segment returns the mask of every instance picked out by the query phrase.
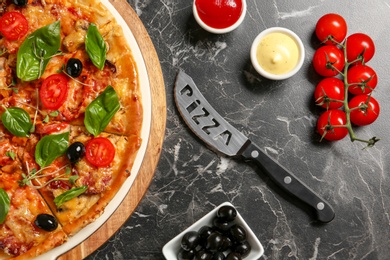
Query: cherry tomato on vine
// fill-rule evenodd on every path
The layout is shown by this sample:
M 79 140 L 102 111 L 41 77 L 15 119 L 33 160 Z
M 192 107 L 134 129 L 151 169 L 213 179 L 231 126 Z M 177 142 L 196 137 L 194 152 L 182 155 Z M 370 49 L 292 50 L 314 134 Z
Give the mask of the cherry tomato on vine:
M 363 94 L 367 94 L 371 93 L 373 89 L 377 86 L 378 79 L 377 78 L 376 72 L 370 67 L 366 65 L 358 64 L 354 66 L 353 66 L 348 69 L 348 73 L 347 78 L 348 84 L 351 84 L 348 89 L 351 94 L 358 95 Z M 359 85 L 357 84 L 353 84 L 354 83 L 359 83 Z
M 345 38 L 347 34 L 347 24 L 343 17 L 337 14 L 333 13 L 329 13 L 324 15 L 318 20 L 315 28 L 315 32 L 317 37 L 321 42 L 326 44 L 331 45 L 338 43 L 342 43 Z
M 85 155 L 88 162 L 97 167 L 101 167 L 108 166 L 113 160 L 115 156 L 115 148 L 113 144 L 112 144 L 110 140 L 104 137 L 97 137 L 92 139 L 87 143 L 85 147 L 86 151 Z
M 326 45 L 317 49 L 313 57 L 313 65 L 316 72 L 322 76 L 329 77 L 336 76 L 339 72 L 343 70 L 345 63 L 344 55 L 342 50 L 333 45 Z
M 21 39 L 27 33 L 28 29 L 28 22 L 24 15 L 21 13 L 15 11 L 11 11 L 6 13 L 0 18 L 0 31 L 4 36 L 7 39 L 12 41 L 15 40 Z
M 344 90 L 344 82 L 337 78 L 325 78 L 319 82 L 316 87 L 314 93 L 315 100 L 316 104 L 324 108 L 329 109 L 336 109 L 342 107 L 345 95 Z
M 363 126 L 368 125 L 374 122 L 378 117 L 380 112 L 380 108 L 379 104 L 376 99 L 369 95 L 357 95 L 350 100 L 348 104 L 351 110 L 350 115 L 350 119 L 352 123 L 359 126 Z
M 338 127 L 344 125 L 345 125 L 347 121 L 345 112 L 341 110 L 332 109 L 326 111 L 318 117 L 317 126 L 317 130 L 320 135 L 325 139 L 330 141 L 334 141 L 343 139 L 344 137 L 348 135 L 348 129 L 345 127 Z
M 68 78 L 63 74 L 53 74 L 46 78 L 43 82 L 41 86 L 39 91 L 40 99 L 43 105 L 48 109 L 55 110 L 59 108 L 65 101 L 67 96 L 68 90 Z
M 347 37 L 346 42 L 346 47 L 347 58 L 348 62 L 352 62 L 361 57 L 363 58 L 364 62 L 365 63 L 369 61 L 374 56 L 375 50 L 375 46 L 373 41 L 368 35 L 361 33 L 356 33 Z

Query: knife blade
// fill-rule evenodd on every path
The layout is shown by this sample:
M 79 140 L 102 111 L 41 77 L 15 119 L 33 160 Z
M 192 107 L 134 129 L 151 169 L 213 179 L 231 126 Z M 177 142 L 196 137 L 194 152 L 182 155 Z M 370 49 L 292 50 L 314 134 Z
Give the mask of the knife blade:
M 317 220 L 324 223 L 328 223 L 334 219 L 335 215 L 334 211 L 330 204 L 327 202 L 288 170 L 266 154 L 261 149 L 238 130 L 230 124 L 216 111 L 212 107 L 200 92 L 192 78 L 180 69 L 177 75 L 175 84 L 174 95 L 177 108 L 182 117 L 191 130 L 212 149 L 231 157 L 238 157 L 244 160 L 253 162 L 277 184 L 281 188 L 286 192 L 308 205 L 316 214 Z

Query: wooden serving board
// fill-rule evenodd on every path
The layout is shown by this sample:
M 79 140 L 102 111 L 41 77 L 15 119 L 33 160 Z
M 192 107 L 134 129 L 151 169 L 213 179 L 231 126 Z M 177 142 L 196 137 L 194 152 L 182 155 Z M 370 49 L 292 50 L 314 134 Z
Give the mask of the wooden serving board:
M 166 102 L 165 87 L 161 69 L 158 57 L 152 42 L 143 24 L 129 4 L 124 0 L 109 0 L 121 15 L 131 30 L 142 52 L 150 82 L 152 105 L 152 114 L 150 134 L 145 156 L 137 176 L 129 192 L 121 204 L 111 217 L 92 235 L 88 239 L 58 258 L 61 260 L 68 260 L 81 259 L 86 257 L 97 249 L 104 243 L 120 228 L 133 212 L 143 197 L 149 186 L 153 177 L 160 155 L 165 132 L 166 122 Z

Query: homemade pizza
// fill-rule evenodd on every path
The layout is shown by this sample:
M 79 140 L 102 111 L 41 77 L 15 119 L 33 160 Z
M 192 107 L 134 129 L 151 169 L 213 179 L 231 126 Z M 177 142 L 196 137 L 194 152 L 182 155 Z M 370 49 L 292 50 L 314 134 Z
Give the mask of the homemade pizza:
M 120 25 L 104 5 L 97 0 L 2 0 L 0 4 L 0 233 L 0 259 L 14 258 L 19 259 L 34 258 L 64 243 L 84 227 L 97 219 L 128 177 L 141 143 L 141 134 L 143 110 L 137 66 Z

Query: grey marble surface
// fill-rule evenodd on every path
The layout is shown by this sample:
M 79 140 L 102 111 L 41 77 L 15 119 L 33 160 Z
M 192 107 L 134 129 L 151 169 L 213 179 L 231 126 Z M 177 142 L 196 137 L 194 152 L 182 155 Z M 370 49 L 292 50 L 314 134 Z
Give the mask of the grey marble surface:
M 192 15 L 192 2 L 188 0 L 129 0 L 130 4 L 138 14 L 151 37 L 160 59 L 166 86 L 167 110 L 167 128 L 162 154 L 151 186 L 135 212 L 117 233 L 87 259 L 164 259 L 161 251 L 164 244 L 216 206 L 227 200 L 234 204 L 264 246 L 265 252 L 263 259 L 390 259 L 390 182 L 389 171 L 390 163 L 389 144 L 390 56 L 390 0 L 325 1 L 321 0 L 267 1 L 249 0 L 247 15 L 242 25 L 231 33 L 223 35 L 213 35 L 206 32 L 197 25 Z M 369 65 L 377 71 L 379 83 L 374 95 L 381 105 L 381 115 L 373 125 L 354 129 L 361 138 L 380 137 L 381 141 L 373 148 L 363 150 L 364 145 L 360 143 L 351 143 L 348 138 L 337 142 L 319 142 L 320 137 L 314 131 L 317 118 L 321 111 L 313 105 L 313 90 L 320 79 L 312 69 L 311 60 L 318 43 L 313 34 L 316 22 L 324 13 L 335 12 L 344 16 L 348 24 L 348 34 L 362 32 L 370 35 L 376 43 L 376 54 Z M 337 217 L 331 222 L 323 226 L 313 221 L 313 216 L 292 199 L 287 197 L 255 166 L 218 155 L 209 150 L 189 129 L 180 118 L 174 103 L 173 90 L 176 74 L 179 69 L 183 69 L 194 78 L 200 90 L 217 111 L 272 157 L 287 168 L 326 199 L 334 208 Z M 277 82 L 264 79 L 256 73 L 250 63 L 249 52 L 252 41 L 262 30 L 275 26 L 281 26 L 293 30 L 301 37 L 306 49 L 306 57 L 302 70 L 291 79 Z

